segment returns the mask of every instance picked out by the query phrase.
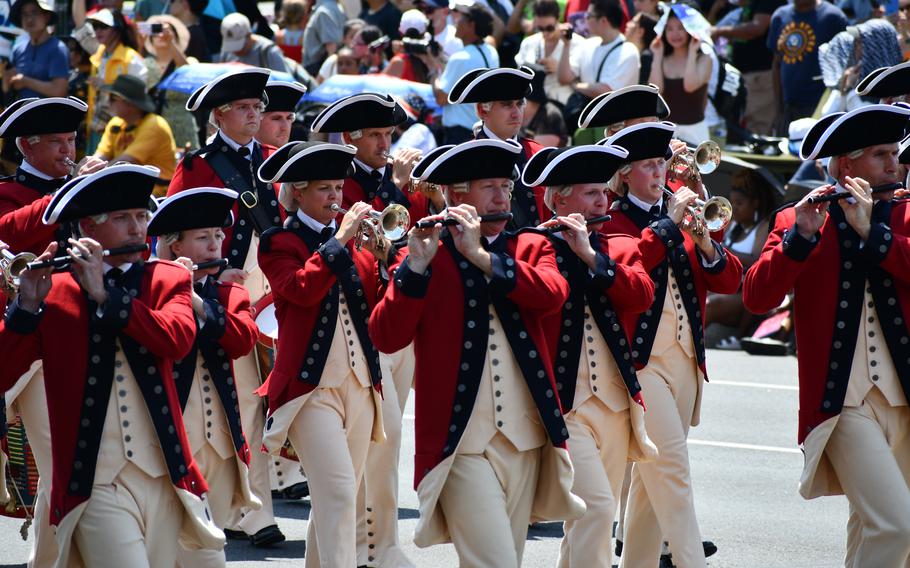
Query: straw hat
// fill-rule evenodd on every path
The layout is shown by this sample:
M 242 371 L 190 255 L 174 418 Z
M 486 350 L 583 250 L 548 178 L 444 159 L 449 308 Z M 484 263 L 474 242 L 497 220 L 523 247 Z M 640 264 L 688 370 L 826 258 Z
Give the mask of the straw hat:
M 177 45 L 181 52 L 185 52 L 188 46 L 190 39 L 190 33 L 186 25 L 178 19 L 170 15 L 153 15 L 146 21 L 150 24 L 160 24 L 172 27 L 176 32 Z M 151 38 L 153 37 L 149 36 L 145 38 L 145 47 L 147 52 L 153 55 L 156 55 L 156 50 Z

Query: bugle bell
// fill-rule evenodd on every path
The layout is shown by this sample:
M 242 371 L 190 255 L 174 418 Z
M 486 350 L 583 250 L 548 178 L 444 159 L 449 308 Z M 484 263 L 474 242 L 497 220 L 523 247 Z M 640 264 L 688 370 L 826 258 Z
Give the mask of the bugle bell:
M 22 272 L 27 269 L 29 263 L 35 260 L 37 256 L 29 252 L 25 252 L 16 254 L 4 248 L 0 257 L 0 286 L 6 295 L 11 297 L 18 292 L 20 281 L 19 277 Z M 1 240 L 0 244 L 5 244 Z
M 371 209 L 368 218 L 362 220 L 358 233 L 361 237 L 357 239 L 356 246 L 360 251 L 364 242 L 371 240 L 376 243 L 376 247 L 378 251 L 384 250 L 384 241 L 380 235 L 392 241 L 400 240 L 407 232 L 410 224 L 410 218 L 408 210 L 402 205 L 392 203 L 380 212 Z M 333 203 L 329 209 L 338 213 L 344 214 L 349 211 Z

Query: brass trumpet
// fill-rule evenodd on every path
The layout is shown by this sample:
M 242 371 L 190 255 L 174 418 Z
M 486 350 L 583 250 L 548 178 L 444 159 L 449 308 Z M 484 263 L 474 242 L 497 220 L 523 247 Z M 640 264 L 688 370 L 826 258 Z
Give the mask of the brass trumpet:
M 362 220 L 356 237 L 356 250 L 361 250 L 364 242 L 373 241 L 376 245 L 377 251 L 382 252 L 385 247 L 383 237 L 393 241 L 399 240 L 407 233 L 410 223 L 410 215 L 404 206 L 392 203 L 381 212 L 371 210 L 368 218 Z M 344 214 L 348 211 L 337 204 L 332 204 L 330 209 L 338 213 Z
M 721 163 L 721 148 L 714 142 L 709 140 L 700 144 L 694 149 L 689 148 L 686 152 L 675 155 L 671 160 L 668 166 L 668 179 L 681 182 L 694 191 L 701 182 L 702 176 L 714 172 Z M 714 196 L 705 201 L 698 199 L 688 209 L 689 218 L 686 222 L 691 226 L 693 234 L 700 237 L 706 232 L 713 232 L 724 230 L 732 219 L 732 206 L 727 198 L 720 196 Z M 664 186 L 664 192 L 667 197 L 672 197 L 673 192 Z
M 23 271 L 27 269 L 29 263 L 35 260 L 36 255 L 26 252 L 16 254 L 4 249 L 0 255 L 0 287 L 7 296 L 11 297 L 18 293 L 20 282 L 19 276 Z

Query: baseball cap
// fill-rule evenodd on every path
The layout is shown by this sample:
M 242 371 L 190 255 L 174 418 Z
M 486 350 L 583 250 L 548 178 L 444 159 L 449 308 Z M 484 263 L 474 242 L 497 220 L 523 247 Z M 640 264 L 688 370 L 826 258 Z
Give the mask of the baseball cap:
M 222 51 L 226 53 L 234 53 L 241 50 L 246 43 L 247 38 L 251 32 L 251 25 L 249 20 L 245 15 L 238 13 L 231 13 L 224 17 L 221 24 L 222 46 Z
M 402 14 L 399 27 L 399 31 L 402 36 L 406 36 L 408 31 L 409 30 L 413 29 L 417 31 L 418 37 L 423 35 L 427 31 L 428 21 L 426 15 L 419 10 L 415 9 L 411 9 L 406 11 Z

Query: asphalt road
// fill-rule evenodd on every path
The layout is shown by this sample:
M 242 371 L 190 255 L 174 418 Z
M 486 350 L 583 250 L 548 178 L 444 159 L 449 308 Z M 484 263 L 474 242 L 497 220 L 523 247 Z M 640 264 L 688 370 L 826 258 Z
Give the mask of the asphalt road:
M 795 357 L 753 357 L 741 352 L 732 353 L 713 350 L 708 353 L 710 383 L 705 390 L 701 424 L 690 432 L 690 452 L 696 495 L 696 505 L 703 538 L 713 540 L 720 550 L 707 563 L 714 568 L 826 568 L 842 565 L 847 507 L 843 496 L 804 501 L 796 492 L 803 459 L 795 445 L 797 398 Z M 276 503 L 276 515 L 289 541 L 270 550 L 257 550 L 244 543 L 230 542 L 227 551 L 230 568 L 262 568 L 281 565 L 301 565 L 309 506 L 305 501 Z M 413 406 L 408 404 L 401 464 L 400 531 L 404 550 L 419 567 L 440 568 L 457 567 L 457 558 L 451 545 L 417 549 L 412 542 L 417 518 L 417 498 L 411 487 L 413 468 Z M 529 535 L 523 565 L 529 567 L 554 567 L 562 534 L 561 525 L 554 523 L 535 527 Z M 31 541 L 23 542 L 19 536 L 20 521 L 0 517 L 0 568 L 25 566 Z

